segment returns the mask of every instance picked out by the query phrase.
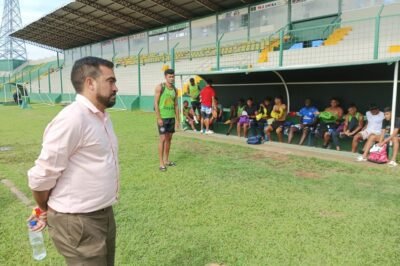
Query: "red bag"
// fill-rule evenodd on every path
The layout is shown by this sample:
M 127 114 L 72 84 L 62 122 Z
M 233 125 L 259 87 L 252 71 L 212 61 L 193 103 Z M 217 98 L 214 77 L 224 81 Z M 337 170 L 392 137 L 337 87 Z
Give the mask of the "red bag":
M 376 144 L 370 149 L 370 152 L 368 157 L 368 161 L 380 164 L 383 164 L 388 162 L 387 149 L 387 145 L 385 144 L 382 146 L 381 147 Z

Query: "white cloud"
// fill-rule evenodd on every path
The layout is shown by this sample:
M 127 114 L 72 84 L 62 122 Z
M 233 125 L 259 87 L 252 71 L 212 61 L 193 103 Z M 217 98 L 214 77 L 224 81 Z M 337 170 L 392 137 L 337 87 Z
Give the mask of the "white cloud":
M 71 2 L 68 0 L 53 0 L 49 1 L 43 0 L 20 0 L 20 8 L 21 12 L 22 22 L 24 26 L 29 24 L 37 20 L 47 14 L 55 10 L 66 3 Z M 55 52 L 35 46 L 27 44 L 27 51 L 29 59 L 38 59 L 57 55 Z M 2 14 L 3 12 L 4 0 L 0 0 L 0 8 Z

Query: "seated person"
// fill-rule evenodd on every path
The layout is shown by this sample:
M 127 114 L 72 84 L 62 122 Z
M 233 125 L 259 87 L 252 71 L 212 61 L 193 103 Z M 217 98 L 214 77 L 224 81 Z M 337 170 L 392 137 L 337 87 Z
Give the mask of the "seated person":
M 337 130 L 332 133 L 332 140 L 335 146 L 338 151 L 340 150 L 339 138 L 344 138 L 348 137 L 352 138 L 363 128 L 364 124 L 364 117 L 361 113 L 357 111 L 357 107 L 355 104 L 351 104 L 348 109 L 348 113 L 346 114 L 344 123 L 343 128 L 343 132 L 341 132 Z
M 240 118 L 237 124 L 237 136 L 241 138 L 241 128 L 243 128 L 243 134 L 246 139 L 248 135 L 248 130 L 250 126 L 254 124 L 254 122 L 253 122 L 256 117 L 257 113 L 257 109 L 253 102 L 253 98 L 248 98 L 247 100 L 247 104 L 244 109 Z
M 283 102 L 283 97 L 281 96 L 276 96 L 274 100 L 274 105 L 273 109 L 271 113 L 271 116 L 274 120 L 270 126 L 269 124 L 265 131 L 265 132 L 268 138 L 268 140 L 272 141 L 271 138 L 271 132 L 274 131 L 277 133 L 279 142 L 283 142 L 283 132 L 284 128 L 283 127 L 285 123 L 286 117 L 287 115 L 286 106 Z
M 384 118 L 384 113 L 380 111 L 378 106 L 375 104 L 371 104 L 369 108 L 369 111 L 366 112 L 367 124 L 364 128 L 353 137 L 352 146 L 352 152 L 355 153 L 357 152 L 358 145 L 360 141 L 365 140 L 367 140 L 370 136 L 375 135 L 380 135 L 381 131 L 382 122 Z M 362 151 L 365 151 L 364 147 Z
M 194 125 L 194 119 L 195 115 L 193 109 L 189 107 L 189 104 L 187 100 L 186 99 L 183 103 L 183 115 L 186 123 L 188 123 L 191 127 L 193 131 L 197 132 L 197 131 Z
M 221 104 L 219 102 L 217 97 L 214 98 L 215 102 L 215 107 L 213 107 L 211 120 L 210 123 L 211 125 L 214 122 L 222 122 L 223 116 L 223 108 Z
M 231 130 L 232 130 L 234 125 L 238 125 L 237 124 L 239 121 L 239 119 L 243 112 L 245 107 L 245 103 L 244 99 L 239 99 L 238 103 L 237 101 L 237 106 L 233 105 L 231 106 L 230 111 L 229 124 L 229 128 L 226 134 L 226 135 L 230 135 Z
M 293 124 L 290 128 L 288 139 L 288 143 L 291 143 L 292 140 L 295 132 L 297 132 L 302 131 L 302 135 L 300 141 L 299 140 L 299 145 L 303 145 L 304 142 L 307 136 L 314 128 L 316 123 L 318 110 L 316 107 L 312 106 L 312 101 L 308 97 L 305 101 L 305 105 L 304 107 L 300 109 L 301 110 L 295 114 L 300 117 L 300 124 L 294 125 Z
M 258 130 L 256 131 L 259 131 L 262 139 L 263 141 L 265 138 L 265 130 L 268 125 L 268 120 L 271 119 L 271 115 L 273 107 L 272 104 L 272 100 L 270 97 L 266 97 L 263 101 L 259 106 L 256 118 L 256 126 Z
M 376 142 L 379 146 L 383 146 L 385 144 L 393 143 L 393 151 L 391 161 L 387 162 L 389 166 L 397 166 L 396 159 L 398 151 L 399 145 L 399 140 L 398 136 L 400 125 L 400 118 L 395 119 L 394 131 L 390 134 L 392 114 L 390 106 L 384 109 L 384 119 L 382 123 L 381 135 L 374 135 L 374 134 L 369 137 L 367 142 L 364 148 L 364 153 L 357 158 L 357 161 L 367 161 L 367 157 L 370 149 Z
M 326 108 L 324 112 L 318 113 L 317 113 L 319 116 L 320 124 L 321 138 L 322 136 L 324 141 L 323 144 L 323 148 L 327 148 L 331 139 L 331 136 L 333 132 L 337 130 L 338 126 L 339 126 L 343 116 L 343 110 L 340 106 L 338 99 L 334 98 L 332 98 L 330 102 L 330 106 Z

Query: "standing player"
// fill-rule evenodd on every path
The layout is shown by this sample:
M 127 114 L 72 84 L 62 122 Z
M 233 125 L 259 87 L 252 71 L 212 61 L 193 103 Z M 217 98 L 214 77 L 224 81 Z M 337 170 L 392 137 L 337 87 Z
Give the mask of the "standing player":
M 215 100 L 216 94 L 214 89 L 212 86 L 212 82 L 211 80 L 207 80 L 207 86 L 203 88 L 201 92 L 200 91 L 201 109 L 201 133 L 209 134 L 213 134 L 214 132 L 213 131 L 209 129 L 211 117 L 212 117 L 212 107 L 216 108 Z M 205 125 L 205 133 L 203 130 Z
M 189 95 L 191 100 L 191 104 L 194 115 L 194 121 L 198 124 L 197 114 L 200 116 L 201 116 L 201 112 L 200 95 L 200 88 L 198 84 L 196 84 L 194 78 L 190 78 L 189 91 Z
M 172 137 L 176 127 L 179 123 L 179 111 L 177 99 L 177 93 L 174 85 L 175 79 L 174 69 L 169 69 L 164 72 L 165 82 L 158 85 L 155 90 L 155 99 L 154 103 L 158 126 L 160 138 L 158 147 L 160 167 L 159 168 L 160 171 L 165 171 L 167 170 L 166 166 L 176 166 L 175 162 L 169 161 L 169 155 Z

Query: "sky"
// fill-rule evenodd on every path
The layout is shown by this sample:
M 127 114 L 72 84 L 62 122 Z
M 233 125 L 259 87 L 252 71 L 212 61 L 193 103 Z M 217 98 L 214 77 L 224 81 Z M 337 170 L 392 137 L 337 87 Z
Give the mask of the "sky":
M 67 3 L 71 1 L 67 0 L 19 0 L 22 20 L 23 26 L 27 25 L 33 22 L 47 14 L 53 11 Z M 28 59 L 33 60 L 54 56 L 56 55 L 56 53 L 46 49 L 40 48 L 39 47 L 27 44 Z M 3 15 L 4 4 L 4 0 L 0 0 L 0 11 Z

